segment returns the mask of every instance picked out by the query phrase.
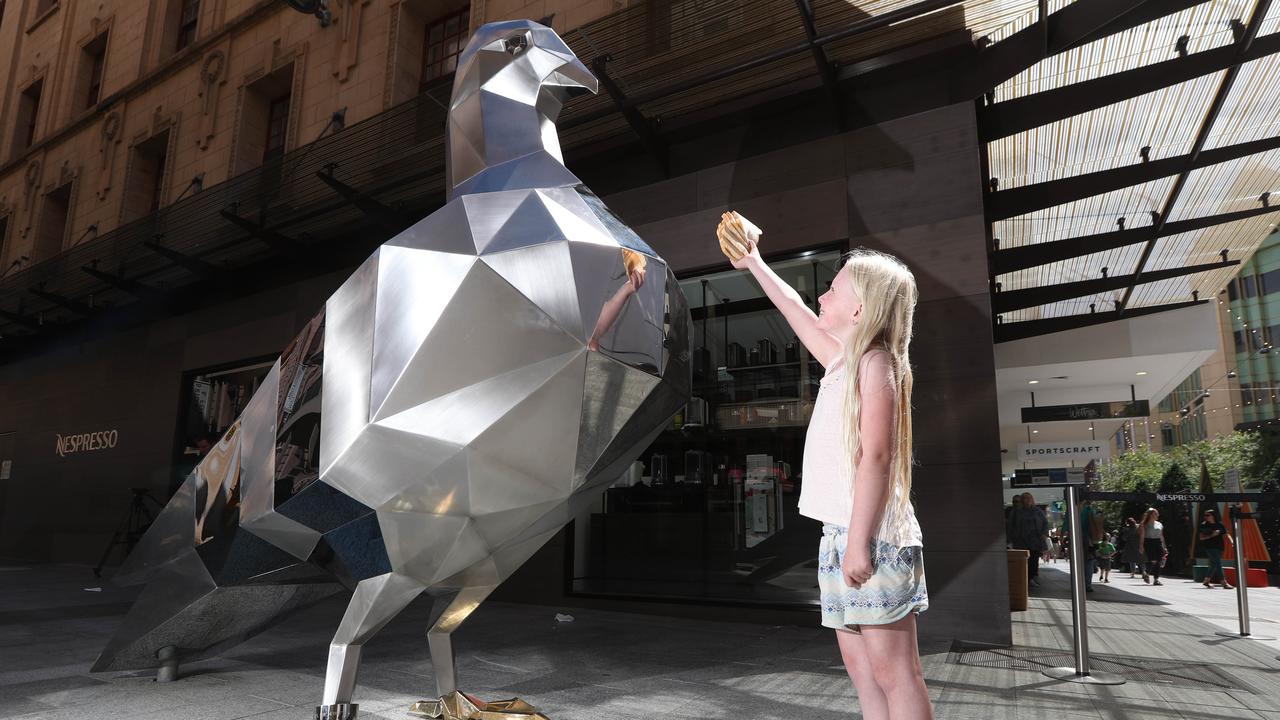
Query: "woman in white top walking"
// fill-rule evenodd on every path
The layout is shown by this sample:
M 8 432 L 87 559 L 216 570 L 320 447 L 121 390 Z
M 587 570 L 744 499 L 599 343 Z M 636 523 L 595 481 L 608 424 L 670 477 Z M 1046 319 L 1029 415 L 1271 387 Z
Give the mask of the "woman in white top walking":
M 834 628 L 845 665 L 856 688 L 864 720 L 925 720 L 934 717 L 919 660 L 915 616 L 929 607 L 922 557 L 922 537 L 910 499 L 912 468 L 911 398 L 913 378 L 908 351 L 918 290 L 912 273 L 901 261 L 887 254 L 861 249 L 850 254 L 826 293 L 819 298 L 820 312 L 816 316 L 802 298 L 763 262 L 754 244 L 733 266 L 750 271 L 810 353 L 826 368 L 806 436 L 800 512 L 825 523 L 818 555 L 823 626 Z
M 1167 553 L 1167 547 L 1163 531 L 1163 525 L 1159 520 L 1159 512 L 1154 508 L 1150 508 L 1144 513 L 1140 526 L 1144 540 L 1143 545 L 1146 562 L 1146 572 L 1143 577 L 1145 583 L 1150 578 L 1154 579 L 1152 584 L 1158 586 L 1162 585 L 1160 579 L 1161 573 Z

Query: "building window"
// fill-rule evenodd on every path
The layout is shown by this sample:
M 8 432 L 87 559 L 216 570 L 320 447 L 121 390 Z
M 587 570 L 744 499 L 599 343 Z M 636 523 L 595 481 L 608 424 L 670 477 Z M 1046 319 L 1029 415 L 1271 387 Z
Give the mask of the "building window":
M 1233 280 L 1228 283 L 1228 295 L 1229 301 L 1235 301 L 1239 299 L 1237 288 L 1237 281 L 1233 279 Z
M 19 101 L 16 117 L 17 118 L 15 143 L 16 149 L 20 151 L 28 148 L 34 143 L 43 87 L 43 78 L 33 83 L 22 92 Z
M 1242 330 L 1233 331 L 1234 345 L 1236 353 L 1243 353 L 1248 351 L 1245 339 L 1245 332 Z
M 160 208 L 163 195 L 170 131 L 165 130 L 134 146 L 130 160 L 130 173 L 126 186 L 123 220 L 127 222 L 141 218 L 155 212 Z
M 38 233 L 33 251 L 32 262 L 37 263 L 56 256 L 63 250 L 71 208 L 72 183 L 66 183 L 45 195 L 39 226 Z
M 82 47 L 80 90 L 82 101 L 80 109 L 84 110 L 94 107 L 101 98 L 101 85 L 103 80 L 107 42 L 107 33 L 103 33 Z
M 573 528 L 573 592 L 624 596 L 675 597 L 773 604 L 811 604 L 819 601 L 810 570 L 804 570 L 819 524 L 798 514 L 805 432 L 823 370 L 792 334 L 786 322 L 755 284 L 733 272 L 717 272 L 681 279 L 680 284 L 692 310 L 690 331 L 693 390 L 689 403 L 613 486 L 601 490 L 591 509 L 579 517 Z M 834 276 L 840 254 L 835 251 L 771 262 L 782 278 L 815 308 L 818 294 Z M 626 308 L 618 323 L 643 322 L 645 313 Z M 630 302 L 654 304 L 660 318 L 664 299 L 635 296 Z M 609 347 L 610 335 L 602 338 L 601 353 L 624 352 Z
M 176 44 L 175 51 L 179 51 L 193 44 L 195 40 L 200 6 L 199 0 L 174 0 L 174 5 L 179 7 L 177 22 Z
M 1259 276 L 1259 292 L 1264 295 L 1280 292 L 1280 270 L 1274 270 L 1263 273 Z
M 265 162 L 282 157 L 288 146 L 291 109 L 297 104 L 292 96 L 293 74 L 293 64 L 291 63 L 255 81 L 243 89 L 244 95 L 239 122 L 240 129 L 237 135 L 236 163 L 235 172 L 243 172 L 261 165 Z
M 264 163 L 283 156 L 290 105 L 290 95 L 285 94 L 270 101 L 268 106 L 267 127 L 263 158 Z
M 470 8 L 468 4 L 457 12 L 428 24 L 425 33 L 422 69 L 420 83 L 420 93 L 455 71 L 458 57 L 464 47 L 469 36 Z
M 1244 297 L 1249 298 L 1255 297 L 1257 294 L 1256 281 L 1254 275 L 1248 275 L 1240 278 Z

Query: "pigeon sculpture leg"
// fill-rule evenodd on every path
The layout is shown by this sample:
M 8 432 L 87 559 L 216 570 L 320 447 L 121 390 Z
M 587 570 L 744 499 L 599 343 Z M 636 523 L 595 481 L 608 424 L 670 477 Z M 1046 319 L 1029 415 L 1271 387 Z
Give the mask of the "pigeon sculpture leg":
M 596 91 L 596 79 L 552 30 L 526 20 L 480 27 L 460 56 L 447 125 L 446 205 L 385 243 L 349 277 L 276 362 L 215 458 L 206 459 L 145 536 L 121 576 L 152 581 L 98 663 L 101 668 L 155 665 L 157 651 L 186 660 L 218 651 L 266 627 L 292 609 L 346 586 L 353 596 L 330 646 L 318 719 L 355 718 L 358 665 L 364 644 L 411 602 L 425 594 L 435 600 L 427 635 L 439 697 L 414 706 L 420 717 L 461 718 L 482 710 L 486 719 L 542 717 L 518 699 L 486 704 L 458 692 L 451 635 L 487 596 L 617 478 L 687 401 L 691 381 L 687 340 L 690 313 L 674 275 L 661 258 L 564 166 L 554 121 L 570 91 Z

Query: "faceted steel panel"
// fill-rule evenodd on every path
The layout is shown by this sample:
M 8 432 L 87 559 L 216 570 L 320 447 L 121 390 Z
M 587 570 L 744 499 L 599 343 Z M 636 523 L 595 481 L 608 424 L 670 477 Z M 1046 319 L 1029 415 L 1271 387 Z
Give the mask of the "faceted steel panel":
M 554 121 L 568 89 L 596 90 L 595 79 L 552 31 L 533 22 L 515 21 L 485 25 L 460 57 L 448 127 L 448 204 L 382 245 L 331 298 L 282 355 L 235 428 L 200 466 L 130 560 L 132 578 L 155 577 L 172 591 L 144 593 L 145 619 L 130 620 L 111 646 L 117 658 L 138 657 L 161 637 L 188 653 L 177 619 L 186 619 L 201 634 L 200 653 L 235 640 L 336 581 L 355 591 L 331 648 L 323 699 L 327 714 L 348 713 L 362 644 L 422 592 L 438 598 L 429 642 L 440 695 L 455 690 L 450 634 L 480 602 L 624 470 L 688 398 L 688 307 L 667 264 L 563 165 Z M 244 603 L 242 592 L 268 583 L 296 589 L 260 598 L 263 604 L 220 632 L 189 619 L 209 615 L 224 596 Z

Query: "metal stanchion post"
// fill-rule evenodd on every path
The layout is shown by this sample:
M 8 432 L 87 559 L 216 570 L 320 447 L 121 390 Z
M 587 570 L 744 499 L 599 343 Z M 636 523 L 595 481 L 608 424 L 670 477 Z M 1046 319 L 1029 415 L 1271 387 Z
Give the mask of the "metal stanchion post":
M 1090 672 L 1089 665 L 1087 616 L 1085 591 L 1084 560 L 1085 544 L 1081 530 L 1076 485 L 1066 486 L 1064 493 L 1067 506 L 1070 550 L 1071 554 L 1069 570 L 1070 575 L 1075 659 L 1075 667 L 1057 667 L 1044 670 L 1042 674 L 1055 679 L 1078 683 L 1108 685 L 1124 684 L 1126 680 L 1118 675 L 1102 672 Z
M 1258 640 L 1272 640 L 1276 638 L 1252 635 L 1250 631 L 1250 623 L 1248 602 L 1247 577 L 1248 566 L 1244 551 L 1243 534 L 1243 524 L 1244 514 L 1239 506 L 1233 506 L 1230 511 L 1232 517 L 1236 567 L 1237 573 L 1237 600 L 1239 619 L 1239 634 L 1223 631 L 1216 634 L 1225 637 L 1248 638 Z

